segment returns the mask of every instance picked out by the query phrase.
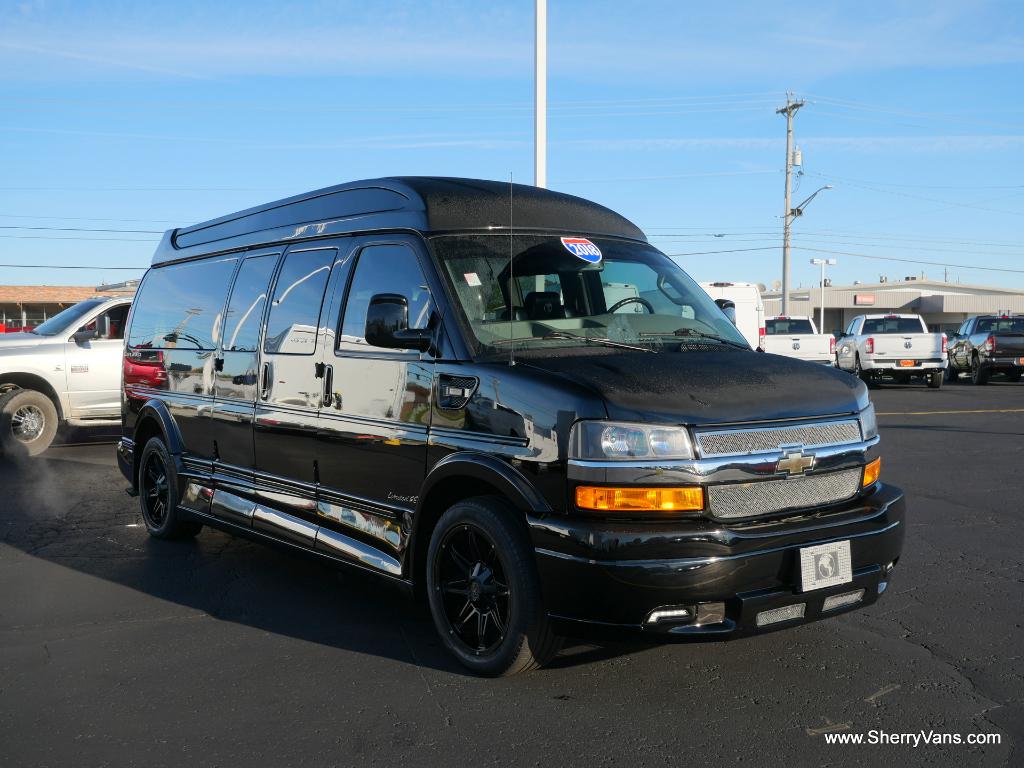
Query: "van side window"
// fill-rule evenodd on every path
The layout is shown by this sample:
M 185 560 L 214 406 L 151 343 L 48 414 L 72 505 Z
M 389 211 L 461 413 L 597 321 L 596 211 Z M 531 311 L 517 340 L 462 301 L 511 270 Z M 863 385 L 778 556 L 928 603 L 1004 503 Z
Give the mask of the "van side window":
M 236 278 L 226 314 L 223 347 L 225 351 L 255 352 L 258 347 L 260 327 L 273 270 L 277 260 L 277 254 L 272 254 L 247 258 L 243 263 Z
M 276 354 L 312 355 L 315 351 L 320 311 L 330 271 L 336 252 L 333 248 L 289 252 L 277 280 L 264 343 L 264 353 Z
M 222 314 L 230 280 L 238 260 L 233 257 L 184 263 L 153 269 L 148 273 L 134 302 L 137 308 L 133 316 L 128 346 L 157 349 L 213 350 L 217 348 L 223 323 Z
M 433 304 L 427 283 L 415 254 L 410 248 L 402 245 L 381 245 L 364 248 L 360 253 L 345 303 L 344 318 L 337 344 L 338 351 L 359 350 L 364 351 L 378 349 L 367 344 L 364 337 L 366 318 L 370 300 L 375 294 L 384 293 L 400 294 L 408 299 L 409 328 L 420 329 L 428 327 L 433 309 Z

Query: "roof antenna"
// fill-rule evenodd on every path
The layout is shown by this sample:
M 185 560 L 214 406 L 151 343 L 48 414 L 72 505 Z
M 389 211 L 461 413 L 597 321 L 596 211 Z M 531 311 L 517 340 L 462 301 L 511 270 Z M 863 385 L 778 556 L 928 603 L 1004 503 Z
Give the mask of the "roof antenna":
M 509 364 L 511 368 L 516 365 L 514 353 L 514 298 L 513 289 L 514 285 L 513 262 L 513 252 L 514 248 L 513 241 L 513 188 L 512 173 L 510 170 L 509 179 L 509 283 L 508 287 L 509 321 L 510 342 L 509 345 Z

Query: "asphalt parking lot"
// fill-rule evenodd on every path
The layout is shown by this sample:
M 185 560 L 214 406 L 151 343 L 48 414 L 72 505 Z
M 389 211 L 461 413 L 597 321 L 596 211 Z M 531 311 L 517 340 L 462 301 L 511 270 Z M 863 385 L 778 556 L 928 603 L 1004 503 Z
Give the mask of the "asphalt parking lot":
M 906 547 L 888 594 L 875 606 L 831 620 L 740 641 L 655 647 L 573 645 L 548 669 L 504 681 L 471 678 L 447 658 L 428 619 L 397 593 L 359 575 L 340 574 L 262 546 L 206 529 L 194 542 L 150 541 L 114 463 L 110 434 L 77 432 L 37 461 L 0 464 L 0 751 L 8 765 L 553 765 L 789 764 L 794 765 L 1019 765 L 1024 759 L 1024 384 L 993 383 L 988 386 L 886 387 L 873 391 L 884 440 L 883 479 L 906 489 L 909 507 Z M 893 733 L 999 733 L 1001 745 L 827 745 L 826 733 L 867 733 L 873 729 Z

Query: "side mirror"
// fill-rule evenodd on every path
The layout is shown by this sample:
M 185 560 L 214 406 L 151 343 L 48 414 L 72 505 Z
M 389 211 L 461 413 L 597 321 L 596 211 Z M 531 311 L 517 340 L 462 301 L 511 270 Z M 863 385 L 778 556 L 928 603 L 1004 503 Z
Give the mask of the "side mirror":
M 720 308 L 733 325 L 736 325 L 736 304 L 731 300 L 722 298 L 715 300 L 716 305 Z
M 425 351 L 432 346 L 432 332 L 427 329 L 408 329 L 408 298 L 397 294 L 376 294 L 371 298 L 367 313 L 364 336 L 368 344 L 376 347 Z
M 81 328 L 73 335 L 73 340 L 79 344 L 94 340 L 103 339 L 109 335 L 110 321 L 108 315 L 103 315 Z

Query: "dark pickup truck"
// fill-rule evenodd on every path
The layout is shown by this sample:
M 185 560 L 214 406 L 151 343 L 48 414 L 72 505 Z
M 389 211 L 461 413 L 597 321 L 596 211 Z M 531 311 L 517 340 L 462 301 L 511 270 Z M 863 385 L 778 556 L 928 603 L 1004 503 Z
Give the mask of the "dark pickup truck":
M 951 382 L 957 380 L 962 372 L 969 372 L 973 384 L 986 384 L 992 372 L 1004 372 L 1010 381 L 1019 381 L 1024 371 L 1024 315 L 978 315 L 967 319 L 958 331 L 949 339 L 948 350 L 949 364 L 946 369 L 947 380 Z

